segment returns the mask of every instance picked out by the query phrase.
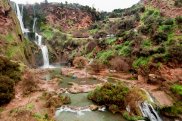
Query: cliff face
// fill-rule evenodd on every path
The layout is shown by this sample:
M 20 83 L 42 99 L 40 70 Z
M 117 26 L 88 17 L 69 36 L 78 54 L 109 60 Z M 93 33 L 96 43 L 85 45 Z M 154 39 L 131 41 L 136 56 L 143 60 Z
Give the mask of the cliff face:
M 54 3 L 44 4 L 46 3 L 42 3 L 40 4 L 28 5 L 24 5 L 24 13 L 24 18 L 25 26 L 30 29 L 32 28 L 31 24 L 28 23 L 33 23 L 33 18 L 36 17 L 37 19 L 37 24 L 38 24 L 37 28 L 41 28 L 42 24 L 48 24 L 52 26 L 52 27 L 59 28 L 59 29 L 64 31 L 71 30 L 83 29 L 88 27 L 92 24 L 93 24 L 96 19 L 99 19 L 99 13 L 93 8 L 87 7 L 89 6 L 84 6 L 77 4 L 68 4 Z
M 33 49 L 37 49 L 35 45 L 24 38 L 22 33 L 20 27 L 18 20 L 15 13 L 11 7 L 10 4 L 11 3 L 7 0 L 1 0 L 0 3 L 0 55 L 6 56 L 10 59 L 23 62 L 24 63 L 28 65 L 35 65 L 33 53 Z

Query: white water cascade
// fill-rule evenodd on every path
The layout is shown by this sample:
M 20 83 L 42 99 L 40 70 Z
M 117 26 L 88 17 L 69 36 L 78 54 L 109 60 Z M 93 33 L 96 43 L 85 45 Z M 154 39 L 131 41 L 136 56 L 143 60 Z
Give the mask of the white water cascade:
M 146 117 L 151 121 L 162 121 L 162 120 L 156 111 L 151 104 L 150 104 L 146 102 L 142 102 L 140 106 L 140 108 L 144 117 Z
M 33 24 L 32 31 L 35 32 L 35 26 L 37 19 L 38 18 L 34 18 Z
M 49 58 L 47 46 L 42 44 L 42 36 L 37 33 L 35 33 L 35 37 L 37 41 L 35 42 L 40 48 L 42 52 L 43 58 L 43 62 L 44 64 L 42 68 L 53 68 L 53 66 L 50 66 L 49 62 Z
M 144 102 L 142 102 L 139 106 L 142 113 L 144 117 L 146 117 L 151 121 L 162 121 L 162 120 L 159 115 L 153 107 L 153 106 L 146 101 Z M 155 103 L 153 98 L 151 96 L 148 91 L 142 88 L 141 88 L 146 94 L 148 98 L 151 103 Z
M 18 4 L 16 3 L 15 2 L 16 6 L 16 11 L 17 17 L 19 21 L 21 29 L 24 35 L 25 34 L 29 32 L 29 30 L 24 27 L 23 18 L 23 5 L 22 8 L 22 12 L 20 12 L 20 9 Z

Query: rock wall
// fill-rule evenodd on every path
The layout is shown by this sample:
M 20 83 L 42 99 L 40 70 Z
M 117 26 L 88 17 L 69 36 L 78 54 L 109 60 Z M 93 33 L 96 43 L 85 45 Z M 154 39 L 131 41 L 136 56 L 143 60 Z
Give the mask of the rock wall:
M 35 60 L 35 56 L 33 56 L 37 53 L 33 50 L 38 50 L 37 46 L 31 42 L 25 39 L 21 31 L 20 27 L 15 11 L 11 8 L 10 1 L 8 0 L 1 0 L 0 3 L 0 55 L 2 55 L 8 57 L 8 58 L 16 61 L 20 61 L 26 64 L 26 65 L 35 66 L 36 66 Z

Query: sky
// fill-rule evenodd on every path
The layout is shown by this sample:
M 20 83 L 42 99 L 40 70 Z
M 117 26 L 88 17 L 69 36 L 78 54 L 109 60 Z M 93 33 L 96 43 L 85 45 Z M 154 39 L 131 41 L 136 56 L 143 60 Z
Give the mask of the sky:
M 135 4 L 139 2 L 140 0 L 48 0 L 48 2 L 61 2 L 65 3 L 65 1 L 67 1 L 69 3 L 78 3 L 82 5 L 87 5 L 91 7 L 95 7 L 97 10 L 102 11 L 107 11 L 109 12 L 115 9 L 122 8 L 126 8 L 130 7 Z M 37 3 L 45 1 L 46 0 L 11 0 L 16 2 L 18 3 L 22 3 L 26 4 L 27 3 L 31 4 L 37 2 Z

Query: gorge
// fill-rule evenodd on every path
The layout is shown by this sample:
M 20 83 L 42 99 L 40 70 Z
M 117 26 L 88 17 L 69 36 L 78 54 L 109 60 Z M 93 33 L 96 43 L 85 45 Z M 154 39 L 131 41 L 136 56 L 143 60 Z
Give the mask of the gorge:
M 111 12 L 98 11 L 93 7 L 85 6 L 75 3 L 50 3 L 46 2 L 31 4 L 19 4 L 8 0 L 0 1 L 0 101 L 0 121 L 23 121 L 25 120 L 34 121 L 115 121 L 178 121 L 182 120 L 182 105 L 181 101 L 182 87 L 182 30 L 182 8 L 180 0 L 171 0 L 167 1 L 163 0 L 143 0 L 129 8 L 123 9 L 116 9 Z

